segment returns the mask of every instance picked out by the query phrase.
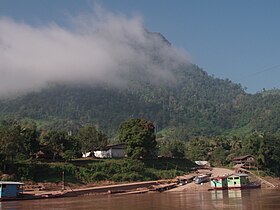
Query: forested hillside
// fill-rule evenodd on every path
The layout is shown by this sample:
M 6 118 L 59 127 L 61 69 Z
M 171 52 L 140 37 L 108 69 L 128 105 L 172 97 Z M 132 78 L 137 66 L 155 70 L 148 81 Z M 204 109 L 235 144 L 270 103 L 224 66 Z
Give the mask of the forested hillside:
M 280 95 L 278 90 L 263 91 L 256 94 L 247 94 L 239 84 L 235 84 L 227 79 L 223 80 L 209 75 L 202 69 L 186 60 L 185 56 L 177 52 L 162 34 L 144 31 L 149 44 L 144 44 L 139 40 L 135 41 L 127 40 L 128 45 L 139 58 L 139 61 L 123 61 L 116 71 L 108 74 L 109 80 L 104 82 L 70 83 L 53 82 L 43 89 L 30 93 L 11 98 L 0 99 L 0 118 L 5 119 L 35 121 L 39 127 L 48 129 L 69 130 L 75 131 L 79 128 L 88 123 L 98 126 L 110 136 L 114 136 L 116 130 L 122 121 L 131 118 L 144 118 L 154 122 L 158 131 L 174 131 L 181 140 L 186 140 L 194 136 L 213 136 L 223 134 L 237 135 L 248 134 L 254 131 L 279 133 L 280 111 Z
M 59 159 L 70 160 L 81 156 L 82 152 L 93 151 L 112 143 L 125 142 L 128 146 L 127 154 L 133 157 L 150 157 L 159 156 L 173 158 L 187 158 L 192 161 L 197 160 L 206 160 L 215 165 L 230 165 L 233 157 L 243 155 L 250 154 L 256 157 L 259 169 L 271 174 L 279 176 L 279 166 L 280 124 L 280 91 L 276 89 L 270 90 L 264 90 L 255 94 L 247 94 L 240 84 L 236 84 L 227 79 L 220 79 L 209 75 L 202 69 L 183 59 L 178 59 L 169 42 L 161 35 L 147 32 L 147 36 L 151 36 L 150 45 L 155 37 L 156 45 L 143 46 L 138 43 L 130 43 L 138 56 L 145 55 L 143 65 L 141 60 L 120 65 L 117 71 L 110 71 L 113 75 L 108 75 L 109 79 L 104 81 L 70 82 L 52 82 L 43 89 L 7 98 L 1 97 L 0 102 L 0 138 L 1 142 L 0 155 L 4 161 L 1 166 L 3 171 L 20 174 L 21 178 L 35 179 L 29 176 L 33 170 L 18 172 L 17 170 L 7 171 L 5 165 L 18 161 L 34 159 L 38 151 L 42 150 L 46 157 L 55 161 Z M 132 171 L 122 176 L 116 176 L 120 180 L 138 180 L 142 177 Z M 107 172 L 97 171 L 92 180 L 107 180 Z M 153 125 L 152 132 L 145 133 L 142 129 L 147 124 Z M 152 140 L 152 144 L 148 144 L 145 138 Z M 137 129 L 138 122 L 150 122 L 140 124 Z M 125 139 L 130 139 L 127 143 Z
M 280 96 L 276 91 L 265 91 L 255 94 L 247 94 L 240 85 L 235 84 L 228 80 L 218 79 L 208 75 L 205 71 L 194 65 L 188 65 L 174 71 L 175 78 L 173 82 L 167 83 L 143 79 L 138 80 L 131 75 L 129 76 L 130 82 L 126 87 L 113 88 L 108 85 L 97 85 L 93 86 L 87 85 L 68 85 L 54 84 L 38 92 L 31 93 L 12 99 L 2 99 L 0 105 L 0 113 L 2 118 L 10 118 L 18 120 L 33 120 L 38 122 L 39 126 L 47 128 L 54 128 L 68 130 L 74 130 L 87 123 L 92 123 L 99 126 L 110 135 L 114 134 L 121 121 L 130 118 L 144 118 L 155 122 L 158 130 L 171 128 L 180 131 L 184 138 L 200 135 L 238 134 L 249 133 L 255 130 L 260 131 L 279 132 Z

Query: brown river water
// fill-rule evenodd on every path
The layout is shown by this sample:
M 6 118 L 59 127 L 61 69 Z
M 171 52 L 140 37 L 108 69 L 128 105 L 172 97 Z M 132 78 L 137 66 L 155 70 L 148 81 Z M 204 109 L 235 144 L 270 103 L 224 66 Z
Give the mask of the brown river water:
M 275 210 L 280 209 L 280 190 L 251 189 L 251 190 L 242 190 L 196 192 L 191 192 L 187 191 L 177 192 L 150 193 L 133 195 L 118 195 L 86 196 L 67 198 L 62 198 L 38 200 L 4 202 L 0 203 L 0 209 L 19 210 L 17 209 L 39 210 L 53 209 L 68 210 L 83 210 L 87 209 L 102 210 L 165 210 L 198 209 L 254 209 L 258 210 L 267 209 L 273 209 Z

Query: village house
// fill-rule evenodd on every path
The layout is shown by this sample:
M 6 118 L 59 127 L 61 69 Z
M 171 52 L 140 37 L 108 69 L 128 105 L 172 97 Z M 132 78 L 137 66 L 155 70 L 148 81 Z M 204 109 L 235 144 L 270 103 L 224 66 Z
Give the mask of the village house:
M 123 158 L 125 157 L 125 153 L 126 145 L 124 143 L 120 143 L 118 144 L 114 144 L 106 146 L 103 150 L 99 150 L 92 152 L 83 153 L 83 157 L 88 157 L 93 156 L 97 158 Z
M 255 167 L 256 162 L 255 157 L 251 155 L 243 155 L 245 156 L 241 156 L 233 158 L 233 160 L 232 160 L 234 164 L 239 166 L 239 169 L 240 167 L 249 169 L 251 168 L 255 168 L 256 166 Z
M 125 156 L 125 151 L 126 145 L 123 143 L 119 143 L 121 144 L 115 144 L 109 145 L 103 150 L 98 151 L 94 151 L 94 156 L 98 158 L 124 158 Z

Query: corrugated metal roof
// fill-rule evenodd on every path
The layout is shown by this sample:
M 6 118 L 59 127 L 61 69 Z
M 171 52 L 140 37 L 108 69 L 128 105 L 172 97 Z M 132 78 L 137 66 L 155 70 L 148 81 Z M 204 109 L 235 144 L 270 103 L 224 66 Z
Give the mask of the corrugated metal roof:
M 0 184 L 15 185 L 24 185 L 24 183 L 19 182 L 5 181 L 0 181 Z
M 244 174 L 236 173 L 238 174 L 233 174 L 228 177 L 234 176 L 245 177 L 246 176 L 247 178 L 248 174 Z
M 255 158 L 251 155 L 243 155 L 245 156 L 234 157 L 233 160 L 240 160 L 245 159 L 249 157 L 251 157 Z

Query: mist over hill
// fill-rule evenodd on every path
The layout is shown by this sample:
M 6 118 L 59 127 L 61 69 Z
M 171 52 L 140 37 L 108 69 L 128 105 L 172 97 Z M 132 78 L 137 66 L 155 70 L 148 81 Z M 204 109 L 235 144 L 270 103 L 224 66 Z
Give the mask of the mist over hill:
M 129 76 L 131 74 L 139 80 L 145 75 L 145 81 L 148 77 L 152 82 L 174 82 L 172 70 L 177 68 L 182 65 L 189 64 L 190 60 L 185 51 L 173 47 L 161 34 L 148 32 L 144 27 L 142 17 L 135 16 L 129 17 L 109 12 L 97 6 L 93 14 L 81 14 L 74 17 L 69 22 L 70 27 L 66 28 L 55 23 L 36 26 L 6 18 L 0 17 L 0 98 L 27 93 L 34 91 L 39 91 L 51 84 L 87 85 L 92 86 L 105 84 L 114 88 L 126 87 L 130 83 Z
M 145 118 L 151 120 L 157 124 L 159 130 L 167 128 L 176 128 L 184 131 L 186 136 L 201 135 L 215 135 L 241 130 L 245 128 L 244 132 L 250 132 L 255 130 L 275 132 L 279 132 L 279 114 L 280 108 L 279 104 L 280 96 L 277 94 L 270 94 L 260 93 L 252 95 L 244 92 L 240 85 L 235 84 L 228 80 L 217 79 L 207 75 L 207 73 L 195 66 L 191 65 L 176 72 L 177 81 L 176 84 L 168 84 L 154 83 L 150 81 L 141 81 L 134 80 L 127 88 L 113 88 L 109 86 L 101 85 L 92 86 L 84 85 L 76 85 L 56 84 L 37 92 L 29 93 L 25 95 L 11 99 L 0 100 L 0 113 L 2 118 L 10 117 L 18 120 L 27 119 L 32 119 L 40 123 L 44 126 L 62 129 L 73 129 L 81 126 L 87 123 L 92 123 L 99 126 L 103 129 L 110 133 L 114 133 L 119 126 L 120 122 L 128 118 Z
M 176 48 L 161 34 L 149 32 L 143 25 L 141 17 L 128 18 L 110 13 L 98 8 L 94 15 L 76 17 L 72 29 L 67 29 L 55 24 L 36 27 L 23 23 L 19 23 L 6 18 L 0 18 L 0 57 L 1 61 L 0 66 L 0 115 L 1 119 L 34 120 L 42 128 L 50 128 L 69 130 L 74 130 L 88 123 L 94 124 L 106 131 L 109 135 L 113 135 L 122 121 L 131 118 L 145 118 L 154 122 L 158 131 L 169 130 L 177 132 L 179 137 L 185 140 L 193 136 L 202 135 L 210 136 L 224 134 L 244 134 L 256 131 L 279 133 L 280 111 L 280 98 L 279 91 L 265 91 L 255 94 L 247 94 L 239 84 L 235 84 L 228 79 L 224 80 L 210 76 L 202 69 L 192 63 L 186 52 Z
M 187 138 L 198 135 L 216 135 L 232 133 L 240 134 L 256 130 L 260 131 L 279 132 L 279 127 L 280 99 L 279 94 L 270 94 L 260 93 L 252 95 L 245 92 L 240 85 L 210 76 L 204 71 L 195 65 L 189 64 L 173 70 L 174 81 L 170 82 L 154 81 L 149 74 L 140 75 L 136 72 L 125 75 L 128 81 L 127 85 L 118 88 L 105 84 L 86 85 L 60 84 L 52 84 L 40 91 L 30 93 L 11 99 L 2 99 L 0 105 L 0 114 L 2 118 L 11 118 L 19 120 L 35 120 L 41 127 L 69 130 L 74 130 L 88 123 L 97 125 L 111 135 L 115 132 L 121 122 L 129 118 L 146 118 L 156 123 L 158 130 L 171 129 L 178 131 L 181 138 Z

